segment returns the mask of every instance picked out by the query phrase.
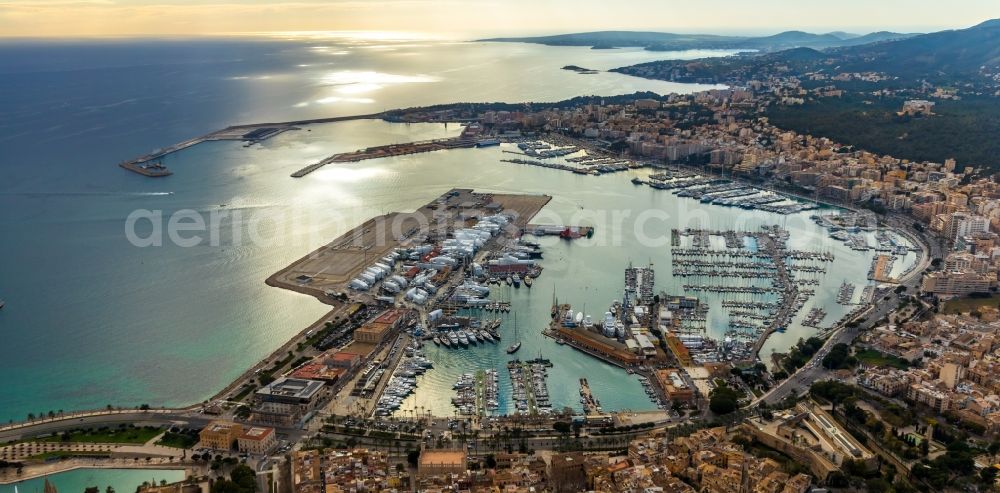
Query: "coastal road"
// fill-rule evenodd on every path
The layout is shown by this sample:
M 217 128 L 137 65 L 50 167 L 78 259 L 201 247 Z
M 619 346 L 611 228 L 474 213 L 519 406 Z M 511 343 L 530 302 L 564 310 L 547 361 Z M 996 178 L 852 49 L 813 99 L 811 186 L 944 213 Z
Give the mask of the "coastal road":
M 199 429 L 222 417 L 203 414 L 196 410 L 155 409 L 146 411 L 138 410 L 97 411 L 90 413 L 78 413 L 74 415 L 18 424 L 0 429 L 0 443 L 47 435 L 82 428 L 117 427 L 122 424 L 133 424 L 137 426 L 176 426 L 192 429 Z M 291 443 L 301 440 L 307 433 L 297 428 L 276 428 L 276 432 Z

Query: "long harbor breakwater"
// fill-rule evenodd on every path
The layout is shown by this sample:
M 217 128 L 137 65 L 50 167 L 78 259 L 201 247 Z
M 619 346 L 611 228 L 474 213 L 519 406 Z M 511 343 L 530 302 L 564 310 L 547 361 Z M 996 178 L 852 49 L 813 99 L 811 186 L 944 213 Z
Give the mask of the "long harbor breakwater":
M 169 155 L 204 142 L 213 141 L 245 141 L 249 145 L 266 140 L 277 135 L 288 131 L 297 130 L 303 125 L 329 123 L 354 120 L 383 118 L 383 113 L 299 120 L 282 122 L 269 122 L 231 126 L 197 137 L 186 140 L 119 163 L 120 167 L 148 177 L 165 177 L 171 175 L 172 171 L 162 164 L 161 160 Z

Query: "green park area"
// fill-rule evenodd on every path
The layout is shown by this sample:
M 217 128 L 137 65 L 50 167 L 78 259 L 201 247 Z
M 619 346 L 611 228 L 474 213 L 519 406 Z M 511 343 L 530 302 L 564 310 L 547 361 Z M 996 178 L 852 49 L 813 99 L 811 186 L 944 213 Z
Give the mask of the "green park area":
M 907 369 L 911 364 L 904 359 L 892 355 L 888 355 L 875 350 L 867 349 L 869 350 L 860 351 L 855 354 L 855 358 L 859 361 L 872 366 L 887 367 L 893 367 L 899 369 Z
M 61 442 L 86 443 L 143 444 L 154 438 L 162 432 L 161 428 L 151 427 L 121 427 L 117 428 L 103 427 L 95 429 L 74 430 L 32 440 L 39 442 Z

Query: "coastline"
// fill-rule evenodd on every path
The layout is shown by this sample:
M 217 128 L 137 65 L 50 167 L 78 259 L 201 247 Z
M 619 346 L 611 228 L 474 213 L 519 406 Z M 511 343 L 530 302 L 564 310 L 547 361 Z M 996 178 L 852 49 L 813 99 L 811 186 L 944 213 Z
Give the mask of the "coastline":
M 255 371 L 266 366 L 266 363 L 283 354 L 296 345 L 310 331 L 322 327 L 324 323 L 336 316 L 346 305 L 340 305 L 317 289 L 277 282 L 277 277 L 283 273 L 287 273 L 296 263 L 306 260 L 317 252 L 310 252 L 291 264 L 268 277 L 264 282 L 270 286 L 279 287 L 311 296 L 323 303 L 332 306 L 331 310 L 312 323 L 298 332 L 286 342 L 240 374 L 240 376 L 214 394 L 209 400 L 217 400 L 223 398 L 252 376 Z M 376 118 L 399 110 L 392 110 L 384 113 L 315 119 L 290 122 L 266 123 L 260 123 L 234 126 L 202 136 L 219 135 L 224 132 L 231 132 L 235 129 L 241 130 L 263 128 L 271 126 L 317 123 Z M 783 194 L 848 210 L 856 210 L 848 205 L 829 202 L 801 196 L 792 192 L 782 191 Z M 197 409 L 201 403 L 192 403 L 191 405 L 172 408 L 161 408 L 162 411 L 189 411 Z M 745 181 L 735 177 L 729 177 L 737 181 Z M 186 148 L 195 144 L 188 144 L 181 148 Z M 923 246 L 923 241 L 916 242 Z M 177 145 L 186 144 L 189 140 Z

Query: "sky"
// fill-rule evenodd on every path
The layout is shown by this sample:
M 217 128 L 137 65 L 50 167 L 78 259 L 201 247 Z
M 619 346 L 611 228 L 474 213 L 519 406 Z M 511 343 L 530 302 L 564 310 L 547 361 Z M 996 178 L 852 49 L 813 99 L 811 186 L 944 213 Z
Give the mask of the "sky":
M 822 0 L 429 0 L 55 0 L 0 0 L 0 37 L 94 37 L 193 36 L 266 33 L 296 31 L 386 31 L 430 34 L 436 37 L 461 39 L 502 35 L 549 34 L 595 30 L 646 30 L 688 33 L 767 34 L 792 29 L 820 32 L 839 30 L 860 33 L 882 30 L 925 32 L 970 26 L 1000 15 L 1000 0 Z

